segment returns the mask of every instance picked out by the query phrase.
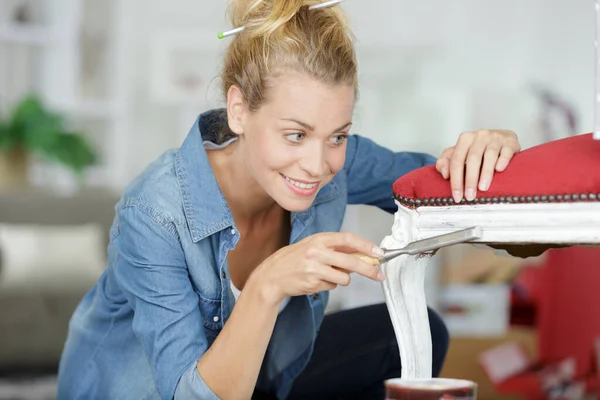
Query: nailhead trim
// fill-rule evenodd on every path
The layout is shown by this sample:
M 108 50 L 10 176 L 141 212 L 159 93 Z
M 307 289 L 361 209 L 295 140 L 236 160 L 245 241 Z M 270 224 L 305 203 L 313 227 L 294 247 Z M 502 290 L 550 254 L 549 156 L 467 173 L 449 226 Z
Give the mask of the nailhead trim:
M 522 196 L 478 197 L 471 201 L 467 201 L 464 196 L 459 205 L 488 204 L 511 203 L 515 204 L 530 203 L 551 203 L 568 202 L 591 201 L 600 201 L 600 192 L 598 193 L 568 194 L 546 195 Z M 422 206 L 434 206 L 455 205 L 453 197 L 413 199 L 395 195 L 394 198 L 404 206 L 411 208 L 416 208 Z

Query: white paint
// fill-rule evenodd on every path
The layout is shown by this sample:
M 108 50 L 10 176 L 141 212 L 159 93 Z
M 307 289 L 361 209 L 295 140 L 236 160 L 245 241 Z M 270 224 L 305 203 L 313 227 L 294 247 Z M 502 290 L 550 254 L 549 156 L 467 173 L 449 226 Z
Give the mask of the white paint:
M 419 255 L 415 256 L 403 255 L 383 265 L 382 270 L 386 277 L 382 284 L 387 305 L 398 342 L 402 364 L 402 378 L 430 378 L 432 374 L 432 347 L 424 285 L 426 268 L 431 255 Z M 401 207 L 396 214 L 391 236 L 384 237 L 381 247 L 392 248 L 400 248 L 415 240 L 414 211 Z
M 482 237 L 476 242 L 483 243 L 497 243 L 516 244 L 539 243 L 570 244 L 600 244 L 600 202 L 562 203 L 506 204 L 498 204 L 463 206 L 431 207 L 420 207 L 414 212 L 408 214 L 415 233 L 415 240 L 421 239 L 462 229 L 477 225 L 481 226 L 483 230 Z
M 392 230 L 392 235 L 385 237 L 381 243 L 381 247 L 396 248 L 405 246 L 411 242 L 477 225 L 482 227 L 482 236 L 476 243 L 516 244 L 545 243 L 561 245 L 577 244 L 600 245 L 600 202 L 513 204 L 497 204 L 466 206 L 422 207 L 415 210 L 406 208 L 395 202 L 398 206 Z M 402 379 L 430 378 L 432 373 L 432 348 L 424 285 L 425 271 L 431 255 L 416 256 L 401 256 L 382 266 L 386 278 L 382 285 L 387 305 L 398 342 L 402 364 Z

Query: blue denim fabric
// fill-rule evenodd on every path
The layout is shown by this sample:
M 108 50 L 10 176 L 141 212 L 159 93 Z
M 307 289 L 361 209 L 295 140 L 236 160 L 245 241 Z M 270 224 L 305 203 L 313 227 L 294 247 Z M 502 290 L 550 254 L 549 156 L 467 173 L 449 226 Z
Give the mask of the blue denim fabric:
M 218 399 L 196 371 L 197 361 L 213 342 L 231 314 L 234 303 L 230 289 L 227 252 L 235 247 L 239 237 L 231 212 L 214 176 L 206 155 L 205 144 L 216 140 L 218 122 L 226 122 L 224 110 L 211 110 L 199 116 L 181 147 L 164 153 L 127 187 L 115 208 L 115 218 L 110 233 L 107 268 L 97 283 L 83 298 L 72 316 L 59 370 L 58 399 Z M 392 183 L 400 176 L 416 168 L 436 162 L 434 157 L 417 153 L 394 153 L 357 134 L 348 138 L 345 166 L 330 183 L 321 189 L 310 209 L 292 214 L 291 244 L 315 233 L 340 229 L 347 204 L 370 204 L 391 212 L 396 209 L 392 196 Z M 294 379 L 308 363 L 328 299 L 328 292 L 315 295 L 293 297 L 287 307 L 279 314 L 256 386 L 285 399 Z

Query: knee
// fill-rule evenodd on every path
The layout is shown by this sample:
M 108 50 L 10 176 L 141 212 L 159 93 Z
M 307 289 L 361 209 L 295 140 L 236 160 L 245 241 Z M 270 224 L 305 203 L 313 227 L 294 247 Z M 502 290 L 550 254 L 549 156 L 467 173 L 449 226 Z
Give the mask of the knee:
M 432 359 L 433 357 L 432 373 L 434 377 L 439 375 L 442 369 L 449 345 L 449 334 L 445 324 L 441 317 L 433 309 L 428 309 L 430 327 L 432 342 Z

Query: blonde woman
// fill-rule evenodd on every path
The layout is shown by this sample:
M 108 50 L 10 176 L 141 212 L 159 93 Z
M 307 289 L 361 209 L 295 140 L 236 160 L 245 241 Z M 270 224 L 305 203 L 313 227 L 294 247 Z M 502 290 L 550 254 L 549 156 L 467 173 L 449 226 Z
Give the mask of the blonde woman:
M 370 204 L 393 213 L 392 182 L 404 173 L 437 161 L 429 155 L 408 152 L 394 153 L 365 138 L 349 134 L 358 91 L 356 55 L 340 6 L 308 10 L 317 1 L 291 0 L 238 0 L 231 3 L 232 24 L 245 29 L 232 38 L 225 57 L 221 80 L 227 108 L 201 113 L 180 148 L 165 152 L 128 186 L 116 209 L 108 250 L 109 262 L 106 271 L 81 302 L 73 315 L 60 366 L 58 395 L 60 399 L 161 399 L 338 398 L 383 399 L 383 379 L 400 376 L 401 362 L 389 316 L 384 304 L 324 315 L 329 290 L 350 283 L 352 272 L 379 281 L 385 278 L 377 270 L 347 253 L 379 254 L 377 246 L 353 234 L 339 232 L 347 204 Z M 446 150 L 436 163 L 441 174 L 450 179 L 457 196 L 474 196 L 473 189 L 488 187 L 495 169 L 502 170 L 519 147 L 515 134 L 506 130 L 462 134 L 456 146 Z M 434 373 L 441 371 L 449 337 L 440 318 L 430 311 Z

